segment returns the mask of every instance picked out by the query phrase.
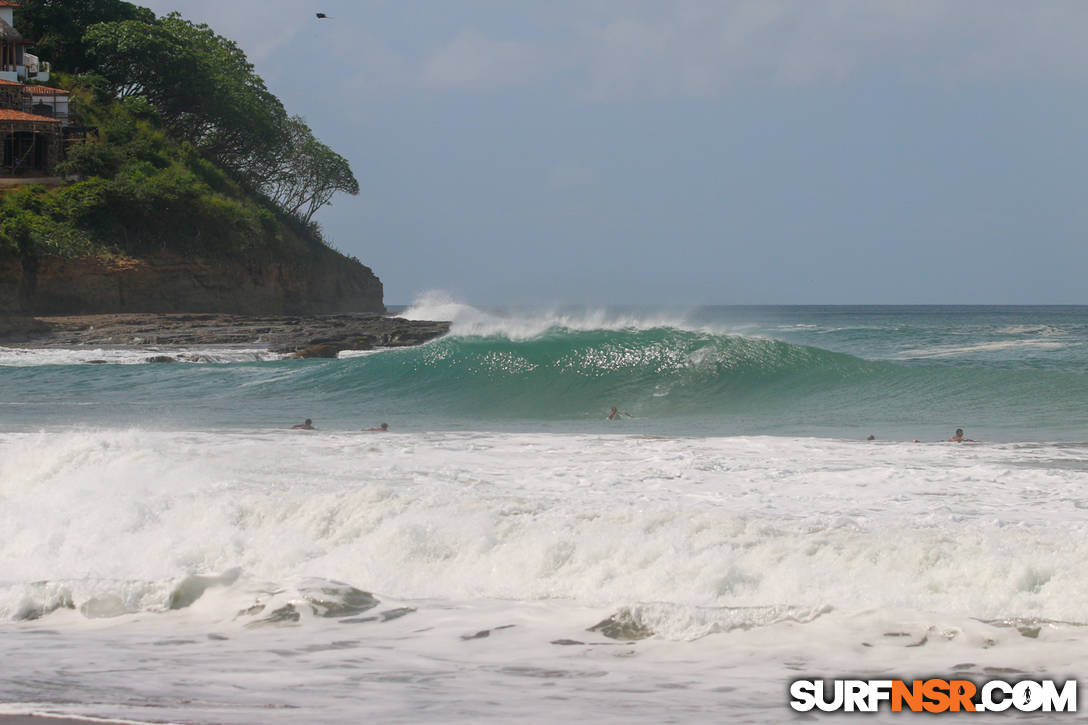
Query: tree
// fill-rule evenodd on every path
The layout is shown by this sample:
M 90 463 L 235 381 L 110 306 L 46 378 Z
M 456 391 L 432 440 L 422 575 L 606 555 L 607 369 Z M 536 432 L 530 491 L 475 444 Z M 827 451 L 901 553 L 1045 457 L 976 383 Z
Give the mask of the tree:
M 200 78 L 196 88 L 201 95 L 199 103 L 178 109 L 178 123 L 183 133 L 210 156 L 216 159 L 253 188 L 260 186 L 262 173 L 274 162 L 274 155 L 282 146 L 287 114 L 279 99 L 270 91 L 236 43 L 216 33 L 205 24 L 197 25 L 185 20 L 176 12 L 161 19 L 160 23 L 185 45 L 198 58 Z
M 42 58 L 65 72 L 78 73 L 85 72 L 94 68 L 83 43 L 83 36 L 86 28 L 97 23 L 132 20 L 149 23 L 154 21 L 155 15 L 151 10 L 120 0 L 23 0 L 15 12 L 15 25 L 25 37 L 35 40 L 35 49 Z
M 142 96 L 166 117 L 179 114 L 177 110 L 198 101 L 203 92 L 208 92 L 210 88 L 202 88 L 201 63 L 191 47 L 167 28 L 156 22 L 121 21 L 95 24 L 85 34 L 84 41 L 89 57 L 95 61 L 95 71 L 107 80 L 110 92 L 117 97 Z
M 347 160 L 316 139 L 302 118 L 294 115 L 287 121 L 283 136 L 285 145 L 274 168 L 270 169 L 261 190 L 283 210 L 298 217 L 305 224 L 309 224 L 315 213 L 330 202 L 335 192 L 344 192 L 353 195 L 358 195 L 359 186 Z
M 147 99 L 171 129 L 252 188 L 261 187 L 267 169 L 275 163 L 274 155 L 282 146 L 287 115 L 280 101 L 270 92 L 236 43 L 216 34 L 206 25 L 195 25 L 174 12 L 150 24 L 133 21 L 102 23 L 89 28 L 84 37 L 89 55 L 97 62 L 96 71 L 105 77 L 118 97 L 137 95 Z

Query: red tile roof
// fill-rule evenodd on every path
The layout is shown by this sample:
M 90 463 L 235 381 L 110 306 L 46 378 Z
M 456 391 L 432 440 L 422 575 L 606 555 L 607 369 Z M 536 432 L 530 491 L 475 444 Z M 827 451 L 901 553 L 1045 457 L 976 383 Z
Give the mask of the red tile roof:
M 0 86 L 16 86 L 21 88 L 27 93 L 40 96 L 45 95 L 65 96 L 69 95 L 70 91 L 41 85 L 26 85 L 22 83 L 0 79 Z
M 0 0 L 0 7 L 13 7 L 11 8 L 19 7 L 19 3 L 8 0 Z
M 0 109 L 0 121 L 14 121 L 33 122 L 62 123 L 57 119 L 26 113 L 19 111 L 4 109 Z
M 30 85 L 25 86 L 25 90 L 35 95 L 68 95 L 69 91 L 68 90 L 38 85 Z

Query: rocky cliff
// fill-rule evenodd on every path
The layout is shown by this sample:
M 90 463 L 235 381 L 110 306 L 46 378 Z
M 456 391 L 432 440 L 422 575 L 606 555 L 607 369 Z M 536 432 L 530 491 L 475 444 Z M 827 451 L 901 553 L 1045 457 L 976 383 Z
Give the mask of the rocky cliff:
M 42 315 L 130 312 L 210 312 L 244 314 L 323 314 L 353 312 L 384 312 L 382 284 L 371 269 L 332 250 L 321 249 L 306 257 L 265 255 L 244 260 L 214 261 L 187 259 L 168 253 L 137 259 L 108 260 L 101 258 L 71 259 L 47 256 L 20 259 L 14 256 L 0 256 L 0 312 Z

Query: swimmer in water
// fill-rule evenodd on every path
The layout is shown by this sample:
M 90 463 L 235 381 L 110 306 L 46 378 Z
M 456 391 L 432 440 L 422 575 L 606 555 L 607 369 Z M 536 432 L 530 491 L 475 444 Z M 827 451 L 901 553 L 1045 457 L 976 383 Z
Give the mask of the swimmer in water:
M 624 411 L 619 411 L 617 407 L 613 406 L 608 414 L 607 419 L 611 421 L 617 419 L 621 416 L 625 416 L 629 418 L 633 418 L 632 415 Z
M 377 427 L 372 427 L 363 430 L 370 432 L 388 432 L 388 423 L 383 422 Z
M 297 424 L 291 427 L 292 430 L 316 430 L 312 424 L 312 420 L 308 418 L 301 424 Z

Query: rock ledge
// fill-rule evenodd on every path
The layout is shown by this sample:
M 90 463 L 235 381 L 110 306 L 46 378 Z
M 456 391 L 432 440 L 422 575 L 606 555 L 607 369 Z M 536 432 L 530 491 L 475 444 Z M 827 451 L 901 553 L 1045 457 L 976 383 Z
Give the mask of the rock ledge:
M 142 313 L 69 316 L 5 318 L 5 324 L 0 325 L 0 345 L 25 348 L 124 347 L 163 346 L 252 345 L 267 347 L 268 351 L 300 357 L 335 357 L 341 351 L 418 345 L 448 333 L 450 326 L 449 322 L 421 321 L 375 315 L 285 316 L 281 315 L 251 316 L 224 314 L 164 314 Z

